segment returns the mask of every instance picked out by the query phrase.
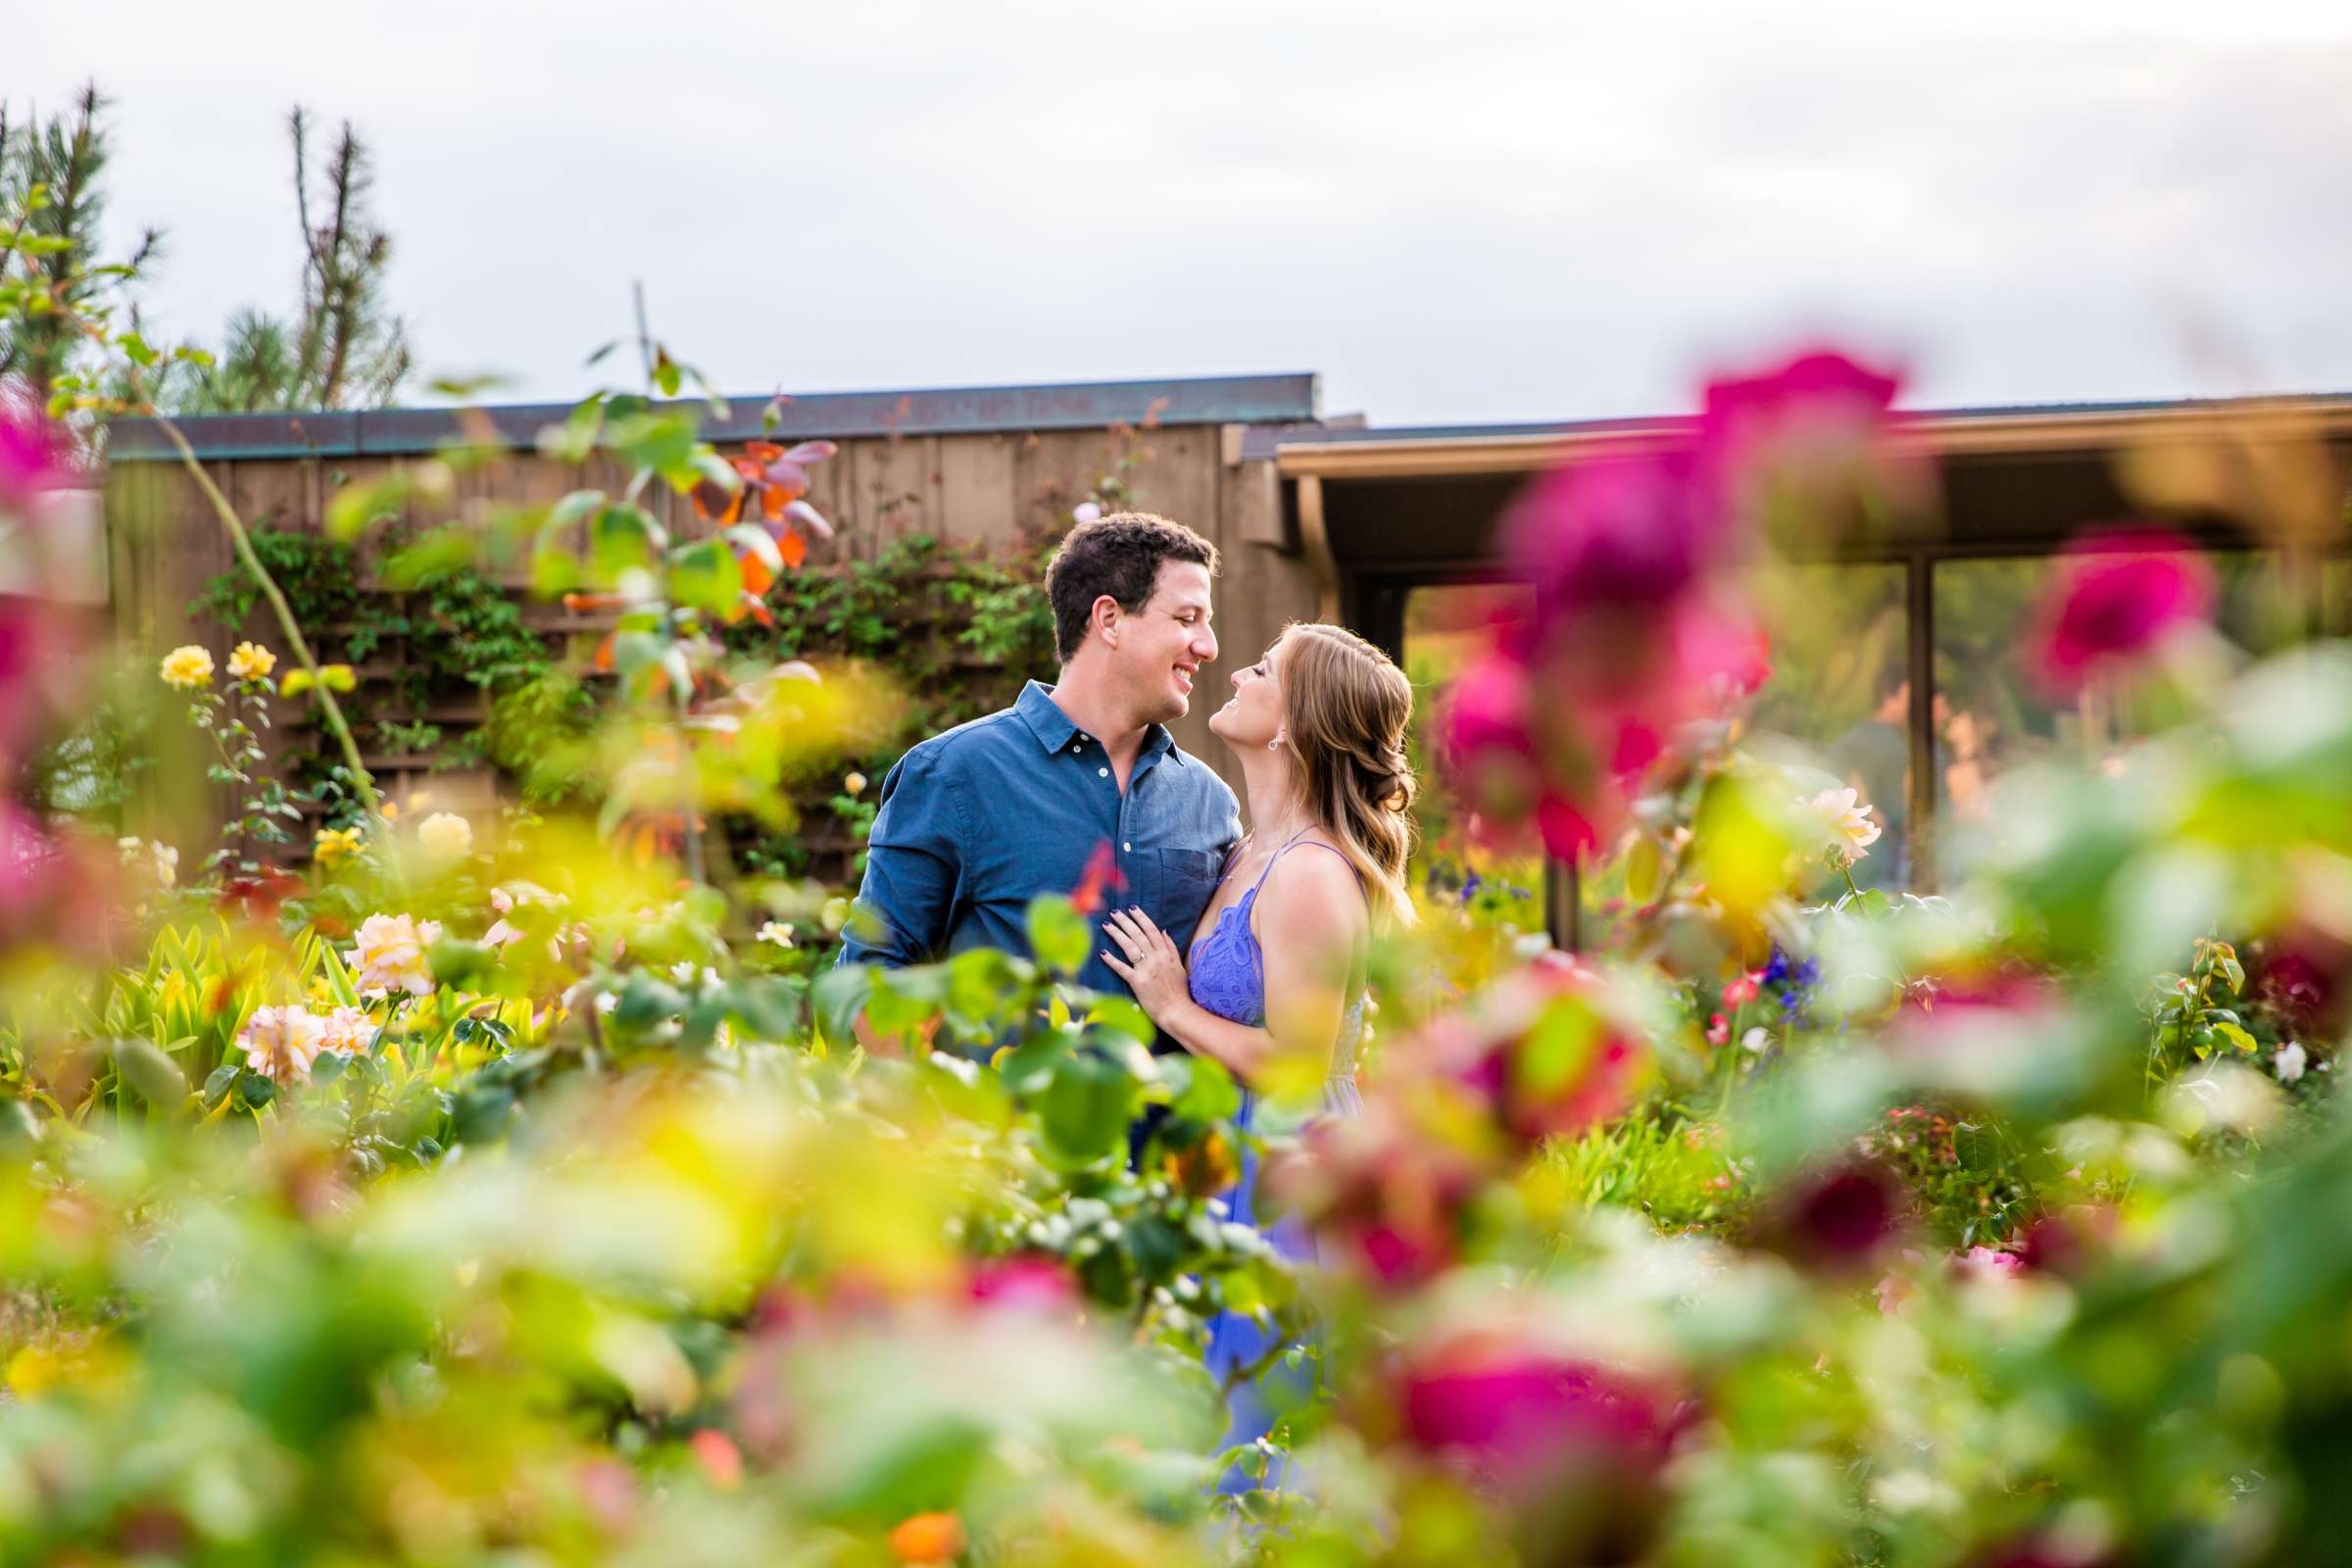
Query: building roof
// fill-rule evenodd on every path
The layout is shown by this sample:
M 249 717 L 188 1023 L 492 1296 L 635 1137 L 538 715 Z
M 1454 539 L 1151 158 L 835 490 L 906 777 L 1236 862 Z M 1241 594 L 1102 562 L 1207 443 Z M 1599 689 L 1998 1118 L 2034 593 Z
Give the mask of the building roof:
M 1547 422 L 1380 427 L 1352 419 L 1254 427 L 1244 437 L 1243 458 L 1275 460 L 1284 474 L 1343 477 L 1431 477 L 1452 474 L 1518 472 L 1545 466 L 1576 448 L 1630 444 L 1690 429 L 1691 416 Z M 2093 449 L 2137 439 L 2212 435 L 2250 417 L 2281 419 L 2332 437 L 2352 436 L 2352 392 L 2269 397 L 1969 407 L 1899 412 L 1937 456 Z
M 1171 425 L 1302 423 L 1318 418 L 1318 376 L 1300 373 L 794 395 L 780 402 L 776 425 L 762 425 L 768 396 L 729 399 L 727 416 L 705 420 L 704 435 L 711 440 L 837 438 L 1102 428 L 1116 423 Z M 398 456 L 430 453 L 456 440 L 480 437 L 479 423 L 460 424 L 468 411 L 484 416 L 492 438 L 514 448 L 530 447 L 545 427 L 563 422 L 572 404 L 532 404 L 464 411 L 455 408 L 187 416 L 173 420 L 202 458 L 220 460 Z M 109 461 L 155 461 L 176 455 L 150 419 L 118 420 L 110 430 Z M 670 405 L 704 409 L 699 400 Z

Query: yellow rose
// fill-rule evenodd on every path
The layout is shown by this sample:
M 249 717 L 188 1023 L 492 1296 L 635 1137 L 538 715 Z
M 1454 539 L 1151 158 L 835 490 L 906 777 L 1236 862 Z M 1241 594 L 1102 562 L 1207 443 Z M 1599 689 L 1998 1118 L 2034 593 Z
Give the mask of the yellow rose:
M 359 854 L 363 847 L 361 833 L 355 828 L 340 829 L 321 829 L 317 833 L 314 843 L 314 855 L 319 864 L 330 868 Z
M 171 652 L 162 662 L 161 676 L 166 684 L 179 690 L 196 690 L 210 685 L 215 665 L 210 652 L 199 645 L 185 645 Z
M 266 678 L 273 671 L 277 657 L 264 646 L 249 641 L 239 643 L 227 660 L 227 670 L 232 677 L 241 680 Z

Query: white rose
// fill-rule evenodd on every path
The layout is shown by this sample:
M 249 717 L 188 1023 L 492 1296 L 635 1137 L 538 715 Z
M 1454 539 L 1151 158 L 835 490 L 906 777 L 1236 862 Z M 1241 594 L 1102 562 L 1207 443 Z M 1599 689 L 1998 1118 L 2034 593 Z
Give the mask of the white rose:
M 1856 860 L 1866 857 L 1867 847 L 1881 838 L 1882 828 L 1871 816 L 1872 808 L 1860 802 L 1857 790 L 1847 787 L 1823 790 L 1804 804 L 1821 821 L 1825 831 L 1834 840 L 1841 840 L 1841 848 Z
M 2282 1083 L 2294 1083 L 2304 1075 L 2308 1062 L 2307 1052 L 2299 1043 L 2288 1041 L 2273 1054 L 2273 1063 L 2276 1076 Z
M 436 861 L 454 861 L 469 855 L 473 844 L 473 829 L 465 817 L 452 812 L 436 812 L 423 819 L 417 826 L 416 837 L 419 847 Z

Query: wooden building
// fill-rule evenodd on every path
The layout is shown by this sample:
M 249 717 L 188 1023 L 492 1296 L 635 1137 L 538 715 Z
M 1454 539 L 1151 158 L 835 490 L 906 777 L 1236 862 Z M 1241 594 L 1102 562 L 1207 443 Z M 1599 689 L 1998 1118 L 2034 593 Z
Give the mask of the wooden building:
M 783 404 L 780 438 L 835 438 L 844 453 L 819 468 L 814 503 L 841 525 L 839 539 L 811 558 L 816 567 L 916 531 L 978 547 L 1007 546 L 1058 525 L 1133 441 L 1147 454 L 1131 472 L 1135 504 L 1200 528 L 1225 555 L 1217 625 L 1224 656 L 1179 733 L 1188 748 L 1218 758 L 1203 724 L 1225 678 L 1294 618 L 1334 616 L 1401 653 L 1412 595 L 1431 586 L 1494 577 L 1494 524 L 1519 486 L 1542 466 L 1671 433 L 1674 420 L 1399 429 L 1318 416 L 1315 377 L 1303 374 L 802 397 Z M 1907 695 L 1907 825 L 1921 846 L 1946 793 L 1936 694 L 1953 679 L 1937 644 L 1938 574 L 1957 582 L 1972 563 L 2044 557 L 2085 526 L 2154 515 L 2222 551 L 2259 551 L 2306 623 L 2352 631 L 2352 577 L 2338 561 L 2352 458 L 2352 395 L 2247 402 L 2190 402 L 1952 411 L 1918 415 L 1911 435 L 1938 469 L 1942 504 L 1894 532 L 1814 553 L 1822 564 L 1868 569 L 1899 612 L 1898 657 Z M 183 425 L 219 484 L 250 520 L 315 527 L 332 490 L 428 456 L 460 429 L 452 411 L 203 417 Z M 221 638 L 226 629 L 191 623 L 185 608 L 203 581 L 229 564 L 225 540 L 154 430 L 127 423 L 114 432 L 108 509 L 112 601 L 122 632 L 152 647 Z M 459 507 L 551 498 L 614 477 L 540 456 L 534 440 L 566 411 L 552 406 L 492 409 L 477 425 L 507 450 L 501 460 L 465 477 Z M 757 399 L 706 432 L 720 444 L 760 435 Z

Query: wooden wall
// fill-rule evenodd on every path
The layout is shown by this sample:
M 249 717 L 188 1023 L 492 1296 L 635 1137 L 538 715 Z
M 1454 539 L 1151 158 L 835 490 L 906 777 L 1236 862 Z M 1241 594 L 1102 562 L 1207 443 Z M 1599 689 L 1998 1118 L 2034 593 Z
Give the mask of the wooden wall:
M 1058 527 L 1128 448 L 1118 429 L 886 436 L 847 440 L 836 457 L 814 467 L 811 500 L 838 527 L 837 540 L 814 547 L 808 569 L 873 556 L 894 539 L 922 533 L 988 551 L 1011 551 Z M 1250 662 L 1287 621 L 1314 613 L 1314 586 L 1305 564 L 1286 548 L 1281 488 L 1270 461 L 1243 461 L 1240 425 L 1165 425 L 1136 432 L 1138 462 L 1127 477 L 1137 505 L 1193 526 L 1216 542 L 1225 561 L 1216 614 L 1221 653 L 1177 730 L 1180 744 L 1212 761 L 1239 789 L 1239 772 L 1205 729 L 1205 717 L 1224 701 L 1229 671 Z M 263 611 L 245 627 L 228 627 L 189 613 L 206 581 L 235 564 L 230 544 L 193 480 L 174 463 L 144 459 L 114 465 L 108 485 L 108 560 L 115 623 L 127 643 L 150 654 L 194 641 L 222 657 L 241 635 L 279 643 Z M 212 462 L 207 469 L 248 523 L 317 529 L 329 498 L 342 486 L 375 480 L 410 459 L 330 456 Z M 479 516 L 496 505 L 550 501 L 583 485 L 619 486 L 601 459 L 576 466 L 519 450 L 459 480 L 458 516 Z M 394 790 L 423 780 L 424 760 L 370 756 Z M 532 621 L 550 632 L 588 629 L 554 604 L 532 609 Z M 663 491 L 656 504 L 679 534 L 696 529 L 690 506 Z M 461 709 L 422 716 L 461 726 L 479 714 Z M 445 795 L 458 782 L 436 776 L 436 795 Z

